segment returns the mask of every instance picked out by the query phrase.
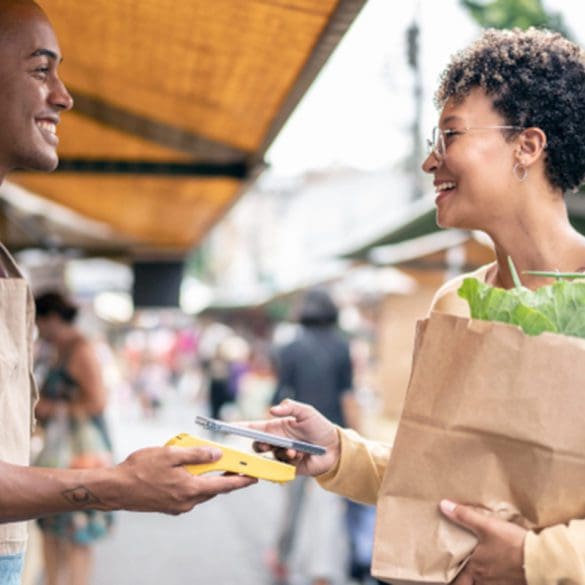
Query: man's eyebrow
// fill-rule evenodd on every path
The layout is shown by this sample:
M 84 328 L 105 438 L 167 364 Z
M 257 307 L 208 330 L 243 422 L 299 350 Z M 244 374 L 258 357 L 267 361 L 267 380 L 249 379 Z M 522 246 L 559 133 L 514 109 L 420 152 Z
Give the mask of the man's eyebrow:
M 38 56 L 44 56 L 49 58 L 60 63 L 62 60 L 57 53 L 48 49 L 42 48 L 34 51 L 28 58 L 40 57 Z

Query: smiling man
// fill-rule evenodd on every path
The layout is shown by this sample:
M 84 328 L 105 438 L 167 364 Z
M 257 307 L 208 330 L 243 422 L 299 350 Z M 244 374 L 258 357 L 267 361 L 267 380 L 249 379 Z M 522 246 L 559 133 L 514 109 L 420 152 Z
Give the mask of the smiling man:
M 0 102 L 2 106 L 0 113 L 0 180 L 4 179 L 7 172 L 16 168 L 29 168 L 48 171 L 54 170 L 58 163 L 56 148 L 58 143 L 56 130 L 61 114 L 72 107 L 73 101 L 57 74 L 61 58 L 58 44 L 51 26 L 41 9 L 30 2 L 11 0 L 0 0 L 0 50 L 2 57 L 0 64 Z
M 117 467 L 94 470 L 69 470 L 34 468 L 28 466 L 31 433 L 36 390 L 31 382 L 33 309 L 27 285 L 7 251 L 0 246 L 0 418 L 0 584 L 9 585 L 19 584 L 26 539 L 26 526 L 22 521 L 41 516 L 78 509 L 153 511 L 175 514 L 185 512 L 216 495 L 249 485 L 256 480 L 237 476 L 192 476 L 182 466 L 217 460 L 222 454 L 215 449 L 155 447 L 136 451 Z M 15 169 L 54 170 L 58 163 L 57 149 L 58 141 L 57 130 L 61 115 L 73 106 L 73 100 L 58 76 L 61 53 L 55 34 L 44 12 L 31 0 L 0 0 L 0 185 L 9 172 Z

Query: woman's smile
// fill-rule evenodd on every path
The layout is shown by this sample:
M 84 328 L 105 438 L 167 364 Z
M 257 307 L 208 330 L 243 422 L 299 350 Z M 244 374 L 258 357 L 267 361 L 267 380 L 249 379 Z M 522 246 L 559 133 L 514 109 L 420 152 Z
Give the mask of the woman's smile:
M 435 200 L 435 204 L 438 205 L 440 201 L 444 200 L 447 197 L 452 194 L 456 187 L 456 183 L 452 181 L 435 181 L 435 192 L 437 196 Z

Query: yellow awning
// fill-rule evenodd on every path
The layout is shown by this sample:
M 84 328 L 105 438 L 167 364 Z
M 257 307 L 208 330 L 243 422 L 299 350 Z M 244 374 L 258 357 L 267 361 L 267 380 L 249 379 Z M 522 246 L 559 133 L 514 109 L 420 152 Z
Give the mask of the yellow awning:
M 129 250 L 152 249 L 184 251 L 196 245 L 262 168 L 264 153 L 363 5 L 366 0 L 138 0 L 39 0 L 55 27 L 64 57 L 60 74 L 75 99 L 74 111 L 63 115 L 59 129 L 61 165 L 54 174 L 13 173 L 8 180 L 32 192 L 109 226 Z

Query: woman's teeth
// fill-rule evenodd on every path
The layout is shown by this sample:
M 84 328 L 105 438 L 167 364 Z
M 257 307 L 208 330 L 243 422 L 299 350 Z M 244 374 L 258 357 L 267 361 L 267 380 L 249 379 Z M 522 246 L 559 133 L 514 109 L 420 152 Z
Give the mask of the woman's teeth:
M 448 190 L 455 188 L 456 184 L 453 182 L 444 182 L 437 185 L 436 184 L 435 190 L 436 192 L 440 192 Z

